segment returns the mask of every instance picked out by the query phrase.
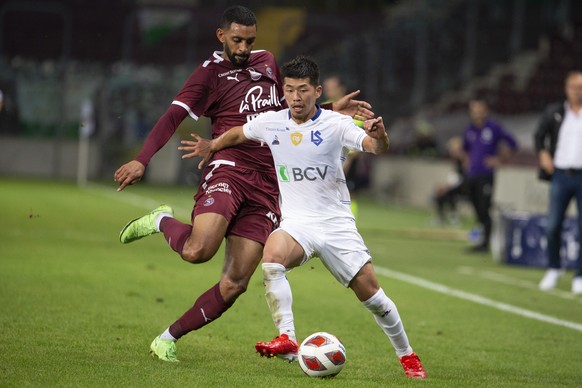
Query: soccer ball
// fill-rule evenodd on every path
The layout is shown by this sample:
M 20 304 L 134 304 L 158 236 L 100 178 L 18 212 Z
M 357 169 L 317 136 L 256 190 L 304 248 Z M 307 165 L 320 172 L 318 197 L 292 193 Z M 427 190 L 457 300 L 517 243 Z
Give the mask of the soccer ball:
M 317 332 L 307 337 L 301 344 L 298 351 L 298 358 L 299 364 L 304 373 L 311 377 L 333 377 L 339 373 L 344 366 L 346 359 L 346 349 L 340 340 L 334 335 L 324 332 Z

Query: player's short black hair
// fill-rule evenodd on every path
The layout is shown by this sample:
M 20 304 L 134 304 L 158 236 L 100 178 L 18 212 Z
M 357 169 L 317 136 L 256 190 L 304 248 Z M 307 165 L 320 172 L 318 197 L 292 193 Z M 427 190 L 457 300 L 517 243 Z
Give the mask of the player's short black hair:
M 246 26 L 251 26 L 256 25 L 256 17 L 253 11 L 243 6 L 236 5 L 228 8 L 224 11 L 221 20 L 220 28 L 226 29 L 230 28 L 231 24 L 234 23 L 240 24 Z
M 286 77 L 297 79 L 308 78 L 311 85 L 315 86 L 319 86 L 319 78 L 320 74 L 318 65 L 315 61 L 308 57 L 303 55 L 300 55 L 285 63 L 281 68 L 281 75 L 283 79 Z

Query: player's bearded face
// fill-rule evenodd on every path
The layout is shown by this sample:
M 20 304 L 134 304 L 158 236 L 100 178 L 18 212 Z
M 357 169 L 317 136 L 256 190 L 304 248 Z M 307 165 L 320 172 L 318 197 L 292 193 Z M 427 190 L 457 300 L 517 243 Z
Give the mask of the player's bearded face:
M 256 39 L 256 26 L 246 26 L 235 23 L 232 23 L 229 29 L 225 30 L 219 29 L 216 34 L 223 45 L 223 57 L 228 60 L 234 65 L 238 67 L 243 67 L 248 63 L 251 51 Z
M 228 57 L 231 63 L 238 67 L 242 67 L 246 65 L 248 61 L 250 55 L 250 51 L 247 53 L 243 53 L 233 52 L 227 44 L 225 44 L 224 51 L 225 53 Z

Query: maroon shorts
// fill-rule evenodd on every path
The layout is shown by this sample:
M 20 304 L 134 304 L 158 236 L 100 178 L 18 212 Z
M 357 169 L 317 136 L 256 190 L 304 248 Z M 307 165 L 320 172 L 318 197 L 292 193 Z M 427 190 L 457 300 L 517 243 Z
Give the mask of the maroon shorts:
M 275 175 L 271 172 L 262 172 L 239 168 L 226 164 L 221 164 L 216 161 L 212 165 L 208 165 L 203 172 L 201 182 L 194 198 L 196 202 L 194 208 L 192 216 L 207 213 L 215 213 L 223 215 L 229 222 L 229 226 L 226 235 L 235 235 L 265 244 L 268 236 L 278 224 L 280 218 L 279 199 L 279 192 Z

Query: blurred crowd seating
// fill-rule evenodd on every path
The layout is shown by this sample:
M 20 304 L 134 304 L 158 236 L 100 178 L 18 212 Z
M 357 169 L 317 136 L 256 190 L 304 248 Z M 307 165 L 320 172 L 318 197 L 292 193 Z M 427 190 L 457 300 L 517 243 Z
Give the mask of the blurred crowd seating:
M 339 73 L 351 88 L 362 88 L 362 96 L 391 122 L 403 117 L 413 118 L 421 111 L 428 111 L 426 119 L 434 121 L 436 116 L 464 112 L 469 98 L 479 96 L 488 98 L 494 112 L 503 115 L 537 114 L 546 104 L 563 98 L 563 77 L 568 70 L 582 67 L 582 2 L 541 0 L 533 2 L 496 0 L 477 2 L 465 0 L 402 1 L 376 2 L 374 7 L 356 7 L 357 2 L 328 1 L 306 8 L 301 3 L 283 2 L 286 6 L 298 6 L 293 14 L 286 8 L 263 7 L 263 2 L 251 2 L 258 16 L 269 20 L 260 23 L 257 48 L 261 48 L 261 36 L 272 45 L 279 45 L 281 62 L 299 53 L 314 56 L 321 65 L 323 79 L 326 74 Z M 103 140 L 116 139 L 121 144 L 136 144 L 164 110 L 193 68 L 218 47 L 214 33 L 224 5 L 202 0 L 191 6 L 178 2 L 166 6 L 161 3 L 111 2 L 111 7 L 101 7 L 99 2 L 40 1 L 39 5 L 62 4 L 51 13 L 33 12 L 17 8 L 6 14 L 0 60 L 0 90 L 4 90 L 12 108 L 17 107 L 18 128 L 3 126 L 0 116 L 0 134 L 77 137 L 82 100 L 91 99 L 96 106 L 99 134 Z M 170 12 L 166 16 L 181 21 L 172 28 L 152 31 L 144 29 L 143 8 Z M 279 31 L 265 31 L 260 28 L 271 20 L 281 20 Z M 68 17 L 72 20 L 70 37 L 64 36 L 67 27 L 58 23 Z M 20 24 L 30 26 L 26 34 L 19 28 Z M 187 18 L 175 18 L 185 13 Z
M 448 98 L 439 108 L 447 112 L 453 112 L 465 108 L 469 97 L 481 97 L 489 101 L 493 111 L 506 115 L 515 115 L 541 111 L 549 104 L 564 99 L 564 78 L 569 71 L 582 68 L 582 2 L 571 2 L 568 20 L 564 23 L 548 23 L 548 28 L 545 29 L 535 25 L 524 31 L 524 35 L 530 39 L 534 36 L 537 40 L 535 46 L 526 47 L 525 53 L 519 54 L 495 66 L 470 87 L 470 90 L 455 94 L 454 98 Z

